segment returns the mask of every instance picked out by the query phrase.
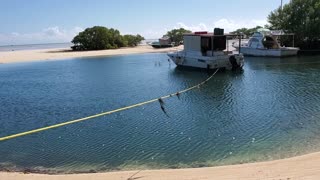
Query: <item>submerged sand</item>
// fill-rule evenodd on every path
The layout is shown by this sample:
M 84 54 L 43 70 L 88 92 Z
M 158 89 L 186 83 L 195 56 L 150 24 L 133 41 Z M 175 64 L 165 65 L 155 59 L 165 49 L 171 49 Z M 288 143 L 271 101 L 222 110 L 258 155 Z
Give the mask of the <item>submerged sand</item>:
M 102 56 L 121 55 L 130 54 L 151 53 L 174 52 L 183 49 L 183 46 L 178 47 L 168 48 L 156 49 L 150 46 L 146 45 L 141 45 L 143 46 L 139 46 L 131 48 L 123 48 L 112 50 L 87 51 L 71 51 L 71 49 L 65 49 L 67 48 L 61 49 L 62 48 L 52 49 L 30 50 L 0 52 L 0 63 L 8 63 L 21 62 L 38 61 L 53 60 L 64 59 L 84 57 Z
M 320 179 L 320 153 L 314 153 L 312 154 L 285 159 L 266 162 L 226 166 L 202 168 L 180 169 L 155 170 L 112 172 L 105 173 L 83 174 L 59 175 L 28 174 L 4 172 L 0 173 L 0 180 L 132 180 L 136 179 L 143 180 L 210 180 L 215 179 L 220 180 L 231 179 L 256 180 L 254 179 L 273 180 L 316 180 Z

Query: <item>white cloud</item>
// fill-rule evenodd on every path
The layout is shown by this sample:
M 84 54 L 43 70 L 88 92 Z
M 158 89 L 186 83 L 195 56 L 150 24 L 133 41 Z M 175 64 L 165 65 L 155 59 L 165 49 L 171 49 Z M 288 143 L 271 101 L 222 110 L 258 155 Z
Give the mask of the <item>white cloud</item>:
M 150 29 L 146 30 L 145 31 L 140 34 L 147 39 L 157 39 L 161 37 L 169 31 L 170 30 L 166 28 L 162 28 L 160 29 L 154 30 Z
M 69 29 L 64 29 L 57 26 L 54 26 L 45 28 L 41 31 L 33 33 L 24 33 L 14 32 L 5 34 L 0 32 L 0 45 L 9 45 L 26 44 L 49 43 L 70 42 L 75 35 L 84 30 L 84 29 L 80 27 L 76 27 Z M 174 25 L 170 27 L 169 26 L 157 29 L 146 29 L 145 31 L 133 33 L 129 31 L 121 34 L 140 34 L 147 39 L 157 39 L 163 36 L 168 31 L 175 28 L 184 28 L 193 31 L 213 31 L 213 28 L 217 27 L 225 29 L 225 32 L 230 32 L 243 27 L 251 28 L 258 25 L 262 26 L 268 23 L 266 20 L 257 19 L 251 20 L 242 20 L 238 21 L 230 19 L 221 19 L 214 22 L 206 24 L 207 23 L 200 22 L 197 24 L 188 24 L 183 22 L 179 22 Z
M 185 24 L 181 22 L 177 23 L 178 27 L 173 27 L 176 28 L 182 28 L 187 29 L 194 32 L 195 31 L 208 31 L 207 25 L 203 23 L 199 23 L 198 25 L 194 25 L 188 26 Z
M 263 26 L 268 23 L 267 22 L 266 20 L 258 20 L 260 19 L 252 20 L 245 20 L 237 21 L 229 19 L 221 19 L 211 23 L 207 24 L 200 22 L 199 24 L 195 25 L 192 24 L 190 25 L 187 24 L 182 22 L 178 22 L 175 26 L 156 30 L 154 29 L 150 29 L 142 33 L 142 35 L 148 39 L 155 39 L 161 37 L 168 31 L 172 29 L 178 28 L 182 28 L 190 30 L 194 32 L 197 31 L 213 31 L 214 28 L 221 28 L 225 29 L 225 32 L 230 32 L 240 28 L 246 27 L 247 28 L 251 28 L 255 27 L 259 25 Z
M 213 23 L 214 25 L 214 27 L 224 28 L 225 30 L 225 32 L 230 32 L 240 28 L 246 27 L 247 28 L 252 28 L 258 26 L 258 25 L 263 26 L 268 23 L 267 22 L 266 20 L 259 20 L 241 21 L 237 21 L 225 19 L 221 19 Z
M 64 34 L 59 28 L 60 27 L 55 26 L 57 27 L 50 27 L 43 30 L 44 34 L 48 36 L 60 36 Z
M 14 32 L 6 34 L 0 34 L 0 45 L 7 45 L 28 44 L 49 43 L 51 43 L 70 42 L 74 36 L 78 34 L 79 32 L 83 31 L 83 28 L 79 27 L 75 27 L 71 29 L 64 29 L 57 27 L 59 26 L 53 26 L 55 27 L 50 27 L 46 28 L 39 32 L 31 33 L 22 33 Z
M 15 32 L 12 32 L 11 35 L 14 36 L 19 36 L 19 33 Z

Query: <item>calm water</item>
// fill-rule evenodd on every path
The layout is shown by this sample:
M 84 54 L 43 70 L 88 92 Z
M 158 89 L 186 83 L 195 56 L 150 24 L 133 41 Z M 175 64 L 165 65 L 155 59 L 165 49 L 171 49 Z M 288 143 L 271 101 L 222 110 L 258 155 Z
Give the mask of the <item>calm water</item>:
M 155 168 L 177 168 L 211 166 L 277 159 L 320 150 L 320 62 L 320 57 L 296 57 L 284 59 L 256 58 L 246 58 L 245 71 L 241 74 L 234 74 L 230 72 L 220 72 L 203 88 L 181 95 L 181 100 L 175 97 L 164 101 L 169 118 L 162 112 L 158 103 L 152 104 L 84 122 L 3 142 L 0 142 L 0 169 L 19 170 L 26 169 L 54 173 L 63 173 Z M 193 70 L 177 69 L 173 64 L 169 65 L 165 54 L 146 54 L 140 55 L 86 58 L 62 61 L 9 64 L 0 64 L 0 136 L 16 133 L 98 113 L 132 104 L 171 93 L 198 83 L 207 78 L 207 73 Z
M 61 48 L 70 48 L 72 45 L 72 43 L 50 43 L 48 44 L 34 44 L 18 45 L 14 45 L 0 46 L 0 52 L 13 51 L 29 50 L 44 49 Z
M 71 43 L 49 43 L 45 44 L 34 44 L 16 45 L 9 45 L 1 46 L 0 44 L 0 52 L 14 51 L 29 50 L 45 49 L 62 48 L 69 48 L 74 45 Z M 147 44 L 157 40 L 150 39 L 146 39 L 148 40 L 144 40 L 139 44 L 143 45 L 147 45 Z

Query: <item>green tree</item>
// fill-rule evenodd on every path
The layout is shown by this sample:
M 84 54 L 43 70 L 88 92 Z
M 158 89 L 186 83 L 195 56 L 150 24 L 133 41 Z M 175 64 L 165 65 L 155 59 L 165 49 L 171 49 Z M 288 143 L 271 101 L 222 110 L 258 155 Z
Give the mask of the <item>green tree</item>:
M 110 30 L 104 27 L 96 26 L 94 27 L 85 29 L 85 31 L 79 33 L 72 41 L 72 42 L 74 45 L 72 48 L 75 50 L 97 50 L 109 48 L 111 47 L 111 45 L 109 41 L 108 32 Z
M 272 29 L 281 29 L 288 33 L 294 33 L 296 34 L 295 38 L 298 46 L 302 48 L 320 48 L 320 0 L 293 0 L 284 6 L 283 9 L 279 8 L 271 12 L 268 17 L 268 20 Z
M 142 38 L 142 36 L 138 34 L 139 35 L 125 35 L 123 36 L 124 38 L 125 43 L 126 41 L 126 45 L 131 47 L 136 46 L 143 40 L 145 40 L 143 36 Z
M 72 43 L 75 45 L 71 47 L 74 50 L 97 50 L 110 49 L 114 49 L 122 47 L 131 46 L 131 47 L 136 46 L 144 39 L 142 36 L 138 35 L 134 36 L 135 35 L 128 35 L 122 36 L 118 30 L 112 28 L 110 29 L 100 26 L 93 26 L 95 27 L 85 29 L 84 31 L 79 33 L 78 35 L 73 38 Z
M 183 34 L 187 33 L 191 33 L 192 32 L 183 28 L 179 28 L 181 29 L 174 29 L 170 31 L 167 32 L 166 35 L 167 36 L 169 37 L 171 41 L 175 43 L 177 45 L 179 45 L 183 40 Z
M 253 35 L 258 29 L 262 28 L 261 26 L 257 26 L 253 28 L 242 28 L 238 29 L 235 31 L 231 32 L 231 34 L 238 34 L 242 33 L 244 35 L 248 36 L 248 37 Z

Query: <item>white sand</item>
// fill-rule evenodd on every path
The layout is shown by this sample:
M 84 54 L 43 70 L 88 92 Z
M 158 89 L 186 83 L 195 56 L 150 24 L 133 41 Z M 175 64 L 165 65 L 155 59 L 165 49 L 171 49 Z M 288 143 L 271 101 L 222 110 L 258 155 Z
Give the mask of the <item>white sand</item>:
M 168 52 L 180 50 L 184 47 L 183 46 L 171 48 L 155 49 L 150 46 L 145 45 L 143 46 L 139 46 L 132 48 L 124 48 L 113 50 L 88 51 L 70 51 L 70 49 L 52 49 L 32 50 L 14 51 L 4 52 L 0 52 L 0 63 L 26 62 L 31 61 L 55 60 L 58 59 L 65 59 L 81 57 L 102 56 L 120 55 L 131 54 L 147 53 Z
M 320 180 L 320 152 L 307 155 L 285 159 L 266 162 L 254 163 L 238 165 L 215 167 L 203 168 L 181 169 L 155 170 L 147 170 L 137 173 L 139 171 L 130 171 L 102 173 L 86 174 L 60 175 L 25 174 L 19 173 L 14 173 L 0 172 L 0 180 L 131 180 L 135 179 L 144 180 L 215 180 L 213 179 L 222 180 L 288 180 Z M 129 178 L 137 172 L 135 176 L 130 179 Z

